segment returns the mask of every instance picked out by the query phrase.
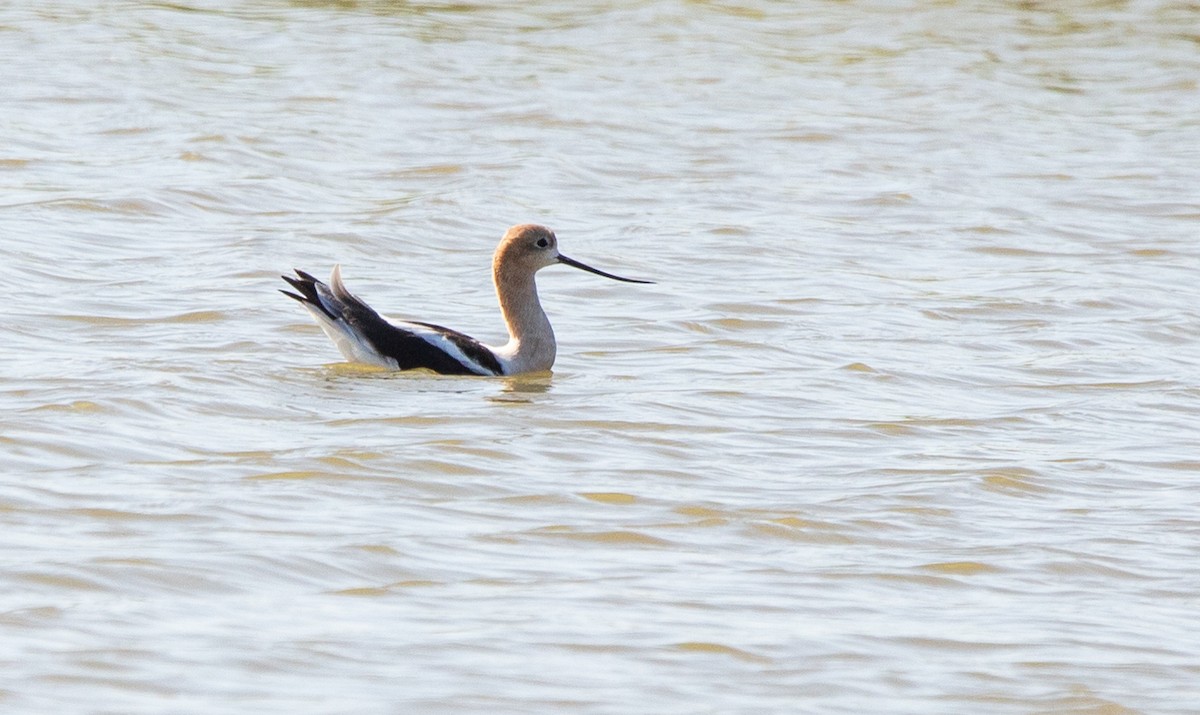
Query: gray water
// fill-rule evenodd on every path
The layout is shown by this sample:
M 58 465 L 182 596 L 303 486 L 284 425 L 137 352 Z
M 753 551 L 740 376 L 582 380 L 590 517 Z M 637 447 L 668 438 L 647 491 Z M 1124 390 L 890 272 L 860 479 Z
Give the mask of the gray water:
M 428 4 L 390 2 L 20 3 L 0 8 L 0 262 L 4 278 L 0 403 L 0 711 L 15 713 L 796 713 L 1193 713 L 1199 710 L 1200 408 L 1200 8 L 1190 2 L 655 2 Z M 559 267 L 538 276 L 560 346 L 554 373 L 498 380 L 390 373 L 347 366 L 303 310 L 274 291 L 292 266 L 323 275 L 340 262 L 350 287 L 386 314 L 443 323 L 495 343 L 504 338 L 487 270 L 494 245 L 511 223 L 550 224 L 568 256 L 658 284 L 630 287 Z

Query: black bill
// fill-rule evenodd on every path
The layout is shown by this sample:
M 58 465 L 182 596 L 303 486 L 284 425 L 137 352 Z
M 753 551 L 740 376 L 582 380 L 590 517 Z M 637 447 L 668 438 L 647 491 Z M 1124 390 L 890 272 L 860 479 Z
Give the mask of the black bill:
M 652 284 L 652 281 L 625 278 L 596 269 L 573 259 L 567 257 L 560 254 L 557 259 L 560 263 L 618 281 L 643 284 Z

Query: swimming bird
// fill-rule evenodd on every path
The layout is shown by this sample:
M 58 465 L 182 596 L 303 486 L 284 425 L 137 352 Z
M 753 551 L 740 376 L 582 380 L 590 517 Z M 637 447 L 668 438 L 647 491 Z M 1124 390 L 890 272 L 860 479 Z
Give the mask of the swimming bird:
M 280 291 L 305 307 L 347 360 L 401 370 L 424 368 L 446 375 L 511 375 L 549 370 L 555 361 L 557 345 L 553 331 L 539 300 L 535 280 L 536 271 L 555 264 L 564 264 L 608 278 L 631 283 L 653 283 L 609 274 L 560 254 L 555 233 L 542 225 L 524 224 L 509 228 L 494 253 L 492 266 L 493 282 L 510 339 L 501 347 L 492 347 L 460 332 L 430 323 L 415 321 L 389 321 L 347 290 L 341 278 L 340 265 L 333 268 L 329 285 L 296 268 L 297 277 L 280 276 L 298 292 Z

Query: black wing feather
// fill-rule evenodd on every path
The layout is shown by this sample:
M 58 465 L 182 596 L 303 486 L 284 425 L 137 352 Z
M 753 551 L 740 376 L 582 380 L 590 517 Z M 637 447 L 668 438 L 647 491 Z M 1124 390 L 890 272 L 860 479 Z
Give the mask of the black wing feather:
M 372 345 L 378 353 L 394 360 L 400 370 L 423 368 L 447 375 L 476 375 L 477 371 L 420 337 L 388 322 L 373 309 L 355 296 L 348 294 L 335 296 L 342 308 L 339 315 L 332 313 L 319 298 L 316 286 L 322 282 L 297 268 L 299 279 L 282 276 L 300 295 L 281 290 L 280 292 L 304 304 L 313 306 L 333 320 L 342 320 Z M 464 334 L 443 327 L 425 323 L 416 323 L 438 331 L 459 348 L 465 355 L 496 375 L 502 374 L 502 367 L 493 353 L 476 340 Z
M 456 346 L 470 359 L 489 370 L 496 375 L 501 375 L 503 371 L 501 364 L 493 352 L 479 341 L 463 333 L 439 325 L 416 321 L 409 321 L 416 324 L 436 330 L 449 340 Z

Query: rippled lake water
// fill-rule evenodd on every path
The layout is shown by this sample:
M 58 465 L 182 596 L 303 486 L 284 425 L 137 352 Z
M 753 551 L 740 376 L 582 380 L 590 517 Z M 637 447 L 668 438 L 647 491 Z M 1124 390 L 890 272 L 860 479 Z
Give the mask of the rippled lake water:
M 393 2 L 19 3 L 1 8 L 0 260 L 6 284 L 0 370 L 0 710 L 7 712 L 578 713 L 1193 713 L 1200 709 L 1200 575 L 1200 10 L 1194 2 L 653 2 L 413 3 Z M 503 336 L 487 266 L 504 228 L 524 221 L 554 226 L 567 255 L 657 285 L 621 285 L 563 268 L 543 271 L 539 285 L 561 344 L 554 373 L 499 380 L 390 373 L 346 366 L 303 310 L 274 291 L 293 265 L 323 275 L 340 262 L 350 287 L 386 313 L 447 324 L 490 341 Z

